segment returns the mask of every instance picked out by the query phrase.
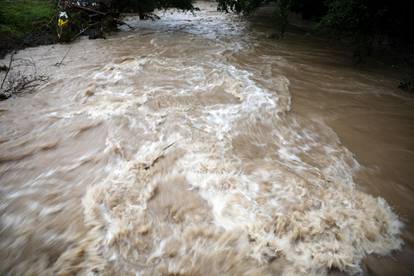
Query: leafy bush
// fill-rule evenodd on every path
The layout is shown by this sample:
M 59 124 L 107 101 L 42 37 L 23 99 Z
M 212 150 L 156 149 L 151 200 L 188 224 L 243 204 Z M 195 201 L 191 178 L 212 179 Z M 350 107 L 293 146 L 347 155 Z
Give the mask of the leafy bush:
M 401 42 L 408 43 L 414 43 L 414 37 L 412 34 L 412 26 L 414 26 L 414 17 L 412 14 L 411 1 L 397 0 L 392 1 L 382 0 L 272 0 L 268 1 L 264 0 L 217 0 L 219 9 L 227 12 L 232 11 L 237 13 L 248 14 L 252 12 L 262 4 L 272 2 L 276 3 L 276 24 L 282 35 L 286 28 L 289 11 L 293 11 L 301 14 L 306 19 L 312 19 L 319 23 L 319 30 L 326 30 L 338 35 L 352 38 L 356 46 L 356 55 L 359 56 L 369 54 L 374 44 L 384 44 L 385 41 L 389 46 L 397 45 Z
M 115 8 L 122 12 L 138 12 L 141 14 L 150 13 L 157 9 L 177 8 L 183 10 L 190 10 L 194 9 L 192 4 L 193 0 L 119 0 L 114 2 Z

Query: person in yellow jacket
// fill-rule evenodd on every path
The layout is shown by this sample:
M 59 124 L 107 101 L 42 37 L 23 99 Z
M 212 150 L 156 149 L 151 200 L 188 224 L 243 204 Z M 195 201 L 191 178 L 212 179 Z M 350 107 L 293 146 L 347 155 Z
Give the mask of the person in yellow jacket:
M 70 32 L 69 29 L 70 25 L 69 18 L 66 12 L 64 11 L 63 11 L 59 13 L 57 25 L 57 33 L 59 41 L 68 41 L 69 37 L 68 36 Z

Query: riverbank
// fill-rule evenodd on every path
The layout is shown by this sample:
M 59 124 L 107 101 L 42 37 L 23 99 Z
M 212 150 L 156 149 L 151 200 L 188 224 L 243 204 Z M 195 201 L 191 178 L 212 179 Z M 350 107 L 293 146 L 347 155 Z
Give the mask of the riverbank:
M 304 19 L 299 14 L 291 13 L 289 16 L 289 24 L 287 28 L 287 36 L 293 36 L 300 37 L 304 44 L 310 43 L 313 48 L 316 40 L 319 50 L 332 48 L 343 53 L 339 58 L 357 70 L 362 70 L 371 71 L 376 69 L 384 71 L 385 70 L 394 78 L 396 78 L 395 87 L 400 88 L 401 94 L 414 95 L 414 45 L 406 43 L 402 43 L 390 45 L 385 42 L 374 44 L 369 54 L 357 57 L 354 55 L 358 48 L 351 36 L 341 36 L 335 35 L 328 30 L 318 29 L 318 22 Z M 260 8 L 249 17 L 255 25 L 262 26 L 266 28 L 267 37 L 271 39 L 276 43 L 281 42 L 283 43 L 283 39 L 279 39 L 279 36 L 274 28 L 274 5 L 271 4 Z
M 57 43 L 55 20 L 56 14 L 56 5 L 54 1 L 46 0 L 26 0 L 22 1 L 4 1 L 0 2 L 0 51 L 0 59 L 12 50 L 18 50 L 30 47 Z M 382 68 L 399 79 L 395 86 L 400 86 L 401 90 L 411 95 L 414 91 L 414 53 L 412 45 L 406 45 L 402 44 L 394 48 L 387 46 L 374 48 L 372 54 L 364 57 L 364 61 L 358 64 L 354 64 L 356 69 L 368 70 L 376 68 Z M 316 32 L 316 23 L 308 20 L 304 20 L 297 14 L 292 13 L 289 18 L 288 33 L 311 38 L 320 41 L 321 49 L 332 47 L 339 49 L 344 53 L 344 58 L 349 59 L 350 64 L 356 61 L 353 56 L 354 46 L 349 38 L 343 37 L 333 37 L 328 35 L 328 33 Z M 274 35 L 274 5 L 269 5 L 258 9 L 257 13 L 263 19 L 262 23 L 260 18 L 254 22 L 259 25 L 263 23 L 269 28 L 267 36 L 273 39 L 275 43 L 278 43 L 278 35 Z M 254 14 L 249 17 L 254 18 Z
M 0 57 L 11 51 L 39 45 L 57 43 L 55 25 L 56 9 L 56 5 L 53 1 L 43 0 L 26 0 L 22 1 L 0 1 Z
M 57 40 L 55 21 L 56 17 L 56 8 L 53 1 L 43 0 L 26 0 L 24 1 L 4 1 L 0 3 L 0 35 L 2 38 L 0 41 L 0 58 L 12 50 L 17 50 L 40 45 L 55 44 Z M 397 47 L 399 48 L 381 47 L 374 48 L 370 56 L 363 56 L 363 62 L 354 65 L 357 68 L 366 68 L 366 69 L 378 67 L 387 68 L 394 74 L 399 76 L 399 80 L 395 85 L 403 91 L 410 94 L 414 93 L 414 51 L 412 51 L 412 46 L 402 44 Z M 324 41 L 321 45 L 322 48 L 332 45 L 336 48 L 341 49 L 348 49 L 344 51 L 347 58 L 353 63 L 356 61 L 353 55 L 355 46 L 348 38 L 338 38 L 330 37 L 327 33 L 317 32 L 315 30 L 316 23 L 302 19 L 298 14 L 291 14 L 288 28 L 288 32 L 300 34 L 312 37 L 317 40 Z M 256 13 L 263 17 L 267 17 L 266 21 L 274 21 L 274 6 L 267 6 L 259 9 Z M 272 35 L 275 31 L 269 30 L 269 35 L 274 38 L 278 35 Z M 273 23 L 264 23 L 271 27 Z

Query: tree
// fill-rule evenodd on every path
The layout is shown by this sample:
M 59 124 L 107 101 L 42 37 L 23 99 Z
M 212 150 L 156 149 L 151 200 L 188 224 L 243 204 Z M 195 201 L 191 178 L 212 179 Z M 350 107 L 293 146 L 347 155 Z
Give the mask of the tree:
M 388 42 L 389 46 L 396 45 L 401 42 L 408 44 L 414 44 L 414 37 L 412 34 L 412 26 L 414 26 L 414 18 L 411 6 L 410 1 L 398 0 L 391 1 L 383 0 L 266 0 L 218 0 L 218 9 L 227 12 L 231 11 L 236 13 L 249 14 L 263 4 L 271 2 L 275 3 L 275 17 L 276 25 L 282 36 L 285 31 L 288 24 L 288 17 L 290 10 L 299 13 L 306 19 L 311 19 L 319 23 L 319 30 L 323 30 L 328 31 L 337 35 L 353 39 L 356 49 L 355 54 L 358 59 L 362 56 L 369 55 L 374 45 L 384 44 L 384 40 Z
M 260 0 L 217 0 L 218 4 L 218 10 L 226 12 L 230 12 L 230 11 L 247 15 L 254 11 L 263 4 L 271 2 L 272 1 Z M 288 24 L 288 17 L 292 4 L 292 0 L 272 0 L 276 5 L 275 14 L 276 26 L 279 30 L 281 37 L 285 32 L 286 28 Z
M 79 0 L 75 1 L 71 0 L 59 0 L 58 4 L 60 12 L 58 22 L 58 37 L 60 42 L 69 42 L 76 38 L 82 34 L 86 34 L 92 39 L 103 38 L 105 32 L 112 31 L 120 24 L 129 25 L 119 19 L 120 13 L 128 13 L 135 12 L 139 14 L 140 19 L 159 17 L 151 13 L 156 9 L 160 9 L 175 8 L 183 10 L 193 10 L 192 0 Z
M 182 10 L 193 10 L 194 8 L 192 4 L 193 0 L 119 0 L 117 1 L 112 1 L 115 8 L 120 12 L 138 12 L 141 19 L 144 19 L 147 15 L 151 13 L 156 9 L 161 9 L 176 8 Z

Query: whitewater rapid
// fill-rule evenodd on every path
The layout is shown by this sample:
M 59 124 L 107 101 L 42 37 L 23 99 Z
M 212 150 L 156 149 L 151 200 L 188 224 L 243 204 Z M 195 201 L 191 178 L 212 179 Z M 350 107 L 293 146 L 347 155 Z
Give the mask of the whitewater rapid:
M 271 68 L 288 62 L 284 57 L 256 53 L 258 39 L 243 18 L 216 12 L 213 4 L 201 3 L 201 11 L 194 13 L 165 12 L 158 21 L 140 21 L 132 17 L 127 20 L 136 30 L 124 31 L 99 41 L 80 40 L 71 45 L 44 46 L 20 51 L 17 57 L 32 58 L 50 79 L 31 94 L 1 102 L 0 166 L 1 182 L 1 272 L 10 275 L 61 275 L 76 273 L 83 275 L 276 275 L 322 275 L 336 269 L 349 273 L 361 273 L 361 261 L 369 254 L 386 255 L 402 246 L 400 235 L 402 224 L 384 199 L 372 196 L 360 190 L 354 180 L 354 174 L 361 166 L 350 151 L 343 146 L 336 133 L 324 123 L 293 112 L 289 78 Z M 69 48 L 73 47 L 61 67 L 54 65 Z M 236 59 L 249 52 L 252 60 Z

